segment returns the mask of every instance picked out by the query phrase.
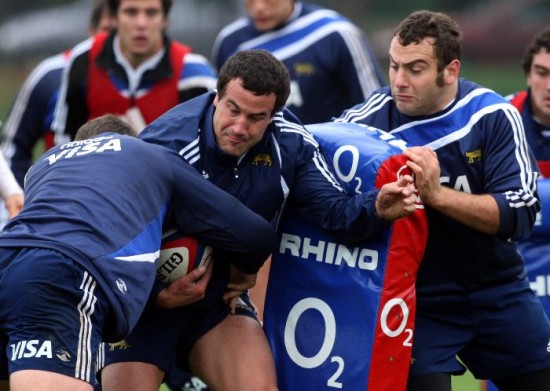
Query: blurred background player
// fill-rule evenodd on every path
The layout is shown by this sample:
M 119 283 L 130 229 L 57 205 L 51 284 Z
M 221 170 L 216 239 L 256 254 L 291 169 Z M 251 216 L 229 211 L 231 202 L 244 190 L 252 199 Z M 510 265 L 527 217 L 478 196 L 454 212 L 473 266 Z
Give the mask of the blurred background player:
M 117 30 L 109 34 L 99 34 L 78 45 L 72 50 L 67 71 L 63 77 L 60 97 L 57 103 L 53 125 L 56 135 L 56 143 L 62 143 L 73 138 L 77 129 L 89 119 L 108 113 L 119 115 L 139 131 L 147 124 L 175 105 L 214 88 L 216 81 L 215 71 L 204 56 L 192 52 L 191 48 L 169 38 L 165 33 L 173 0 L 108 0 L 109 8 L 116 18 Z
M 550 26 L 538 33 L 529 44 L 522 59 L 522 67 L 527 83 L 527 90 L 519 92 L 511 96 L 507 97 L 510 101 L 521 113 L 527 139 L 541 170 L 541 174 L 546 178 L 550 178 Z
M 30 74 L 23 84 L 14 101 L 3 128 L 1 149 L 20 186 L 23 187 L 24 176 L 31 165 L 33 161 L 34 154 L 39 154 L 53 146 L 53 133 L 50 129 L 54 110 L 59 91 L 61 75 L 68 61 L 69 51 L 49 57 L 38 64 Z M 88 31 L 90 37 L 99 32 L 105 32 L 114 29 L 115 23 L 114 17 L 110 13 L 107 0 L 96 0 L 92 9 L 89 22 Z M 39 146 L 44 146 L 39 151 Z M 43 141 L 43 145 L 38 144 Z
M 248 49 L 266 49 L 285 64 L 291 76 L 291 93 L 286 103 L 288 107 L 304 124 L 326 122 L 339 115 L 344 109 L 364 101 L 372 91 L 383 85 L 383 78 L 377 59 L 373 53 L 362 31 L 346 18 L 332 10 L 326 9 L 297 0 L 243 0 L 248 15 L 239 19 L 225 27 L 218 35 L 213 46 L 212 61 L 218 71 L 226 60 L 237 51 Z

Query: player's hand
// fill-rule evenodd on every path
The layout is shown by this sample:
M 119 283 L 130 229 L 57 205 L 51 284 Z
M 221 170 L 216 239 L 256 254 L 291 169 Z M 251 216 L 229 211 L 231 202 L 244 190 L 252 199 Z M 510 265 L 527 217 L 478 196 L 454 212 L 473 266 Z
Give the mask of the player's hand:
M 229 282 L 227 286 L 227 290 L 223 296 L 223 300 L 229 305 L 231 309 L 231 313 L 234 314 L 236 309 L 237 300 L 242 294 L 256 285 L 257 273 L 252 274 L 248 274 L 241 271 L 236 267 L 232 263 L 230 266 L 230 275 Z
M 382 186 L 376 200 L 375 206 L 377 215 L 383 219 L 391 221 L 398 219 L 413 213 L 416 209 L 415 203 L 416 199 L 415 188 L 413 178 L 409 175 L 405 175 L 394 182 L 388 183 Z
M 7 196 L 5 200 L 5 207 L 8 212 L 8 218 L 10 219 L 18 215 L 22 209 L 24 204 L 24 196 L 21 194 L 14 194 Z
M 408 158 L 407 165 L 415 174 L 415 184 L 423 203 L 429 205 L 437 203 L 438 198 L 442 196 L 442 187 L 440 184 L 440 167 L 436 152 L 429 148 L 425 147 L 412 147 L 405 150 L 404 153 Z
M 156 299 L 156 304 L 163 308 L 173 308 L 188 305 L 196 302 L 204 298 L 207 285 L 212 275 L 212 263 L 208 267 L 202 266 L 193 270 L 188 274 L 174 281 L 167 287 L 160 291 Z

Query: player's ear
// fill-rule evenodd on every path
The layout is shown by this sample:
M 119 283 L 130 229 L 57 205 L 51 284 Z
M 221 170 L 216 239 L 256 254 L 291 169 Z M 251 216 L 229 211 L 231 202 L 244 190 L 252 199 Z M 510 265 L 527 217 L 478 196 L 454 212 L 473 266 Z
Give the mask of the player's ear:
M 449 85 L 455 83 L 459 77 L 460 75 L 461 62 L 457 59 L 455 59 L 455 60 L 453 60 L 445 67 L 444 72 L 444 76 L 445 84 Z

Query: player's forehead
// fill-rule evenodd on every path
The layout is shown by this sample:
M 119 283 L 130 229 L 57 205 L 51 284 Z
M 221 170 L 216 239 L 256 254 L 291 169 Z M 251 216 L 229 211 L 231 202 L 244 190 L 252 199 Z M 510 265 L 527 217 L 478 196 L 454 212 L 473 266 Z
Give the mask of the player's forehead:
M 148 9 L 161 10 L 162 12 L 163 7 L 162 0 L 120 0 L 119 11 L 129 9 Z
M 533 57 L 532 67 L 538 67 L 550 69 L 550 51 L 549 51 L 545 48 L 541 48 L 541 50 L 534 54 Z
M 400 64 L 409 64 L 417 62 L 434 63 L 436 62 L 436 58 L 434 48 L 434 39 L 429 37 L 423 38 L 419 43 L 411 42 L 410 44 L 406 45 L 401 44 L 398 37 L 393 37 L 389 49 L 389 56 L 392 62 Z
M 267 95 L 258 95 L 243 87 L 242 79 L 231 79 L 227 85 L 223 98 L 230 103 L 237 106 L 241 110 L 252 114 L 271 113 L 274 108 L 276 97 L 274 93 L 271 93 Z

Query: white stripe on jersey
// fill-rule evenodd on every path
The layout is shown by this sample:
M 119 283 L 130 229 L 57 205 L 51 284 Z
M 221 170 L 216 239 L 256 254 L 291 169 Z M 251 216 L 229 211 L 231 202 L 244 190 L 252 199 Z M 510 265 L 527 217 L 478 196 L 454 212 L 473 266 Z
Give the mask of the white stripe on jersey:
M 184 78 L 179 80 L 178 85 L 178 90 L 181 91 L 187 90 L 193 88 L 205 88 L 210 91 L 215 89 L 217 80 L 216 78 L 203 75 L 193 76 Z
M 281 132 L 290 132 L 294 133 L 301 134 L 304 140 L 308 142 L 318 148 L 318 144 L 311 133 L 306 130 L 302 125 L 294 123 L 289 121 L 284 117 L 283 112 L 279 112 L 274 115 L 273 121 L 279 129 L 280 128 Z
M 344 116 L 335 120 L 335 122 L 350 122 L 354 123 L 363 119 L 368 116 L 377 111 L 389 101 L 394 100 L 391 96 L 384 94 L 377 94 L 372 95 L 365 103 L 358 107 L 350 109 L 346 111 Z
M 129 256 L 124 256 L 116 257 L 114 258 L 121 261 L 134 262 L 139 262 L 154 263 L 159 257 L 160 251 L 155 251 L 157 252 L 150 253 L 146 253 Z
M 8 117 L 4 125 L 3 132 L 5 138 L 2 147 L 2 151 L 9 165 L 11 165 L 11 159 L 15 152 L 15 146 L 13 143 L 14 136 L 15 137 L 23 116 L 28 106 L 30 97 L 37 85 L 44 77 L 48 73 L 55 70 L 64 68 L 67 62 L 67 58 L 65 54 L 61 53 L 51 57 L 41 62 L 32 72 L 26 80 L 19 92 Z
M 68 70 L 76 58 L 91 48 L 94 38 L 91 37 L 77 45 L 71 50 L 71 54 L 68 60 L 62 75 L 62 80 L 60 90 L 54 114 L 54 119 L 52 123 L 52 129 L 55 133 L 55 145 L 61 145 L 70 142 L 70 135 L 64 133 L 67 117 L 68 108 L 66 102 L 66 97 L 68 81 Z
M 515 147 L 515 155 L 521 170 L 520 174 L 523 188 L 528 194 L 521 194 L 521 198 L 526 201 L 527 205 L 532 205 L 536 200 L 533 194 L 536 190 L 537 186 L 536 182 L 538 175 L 535 168 L 531 166 L 531 161 L 529 158 L 529 149 L 525 134 L 522 120 L 520 115 L 516 108 L 511 105 L 507 105 L 503 110 L 510 122 L 514 133 Z M 510 206 L 514 206 L 511 202 Z
M 504 110 L 510 105 L 506 103 L 497 104 L 488 106 L 476 112 L 471 116 L 465 126 L 450 133 L 443 137 L 425 145 L 426 146 L 436 150 L 447 145 L 464 137 L 471 132 L 473 126 L 479 122 L 482 118 L 488 114 L 492 113 L 499 110 Z M 391 134 L 395 135 L 396 131 L 392 130 Z M 416 125 L 423 121 L 416 121 L 415 123 Z M 403 127 L 400 127 L 398 131 L 403 130 Z M 438 119 L 443 117 L 444 116 L 438 117 Z
M 289 121 L 285 119 L 282 112 L 278 112 L 274 117 L 273 122 L 280 128 L 281 132 L 294 133 L 301 135 L 304 140 L 318 148 L 318 144 L 311 133 L 304 128 L 303 126 Z M 344 190 L 334 176 L 328 166 L 325 160 L 318 150 L 317 150 L 313 157 L 313 161 L 316 167 L 332 186 L 343 192 Z
M 364 97 L 368 97 L 373 91 L 380 87 L 376 71 L 373 65 L 378 60 L 369 58 L 369 54 L 370 54 L 365 46 L 365 38 L 362 33 L 357 27 L 350 23 L 348 23 L 348 28 L 341 28 L 338 32 L 342 37 L 347 46 L 353 62 Z
M 91 345 L 92 325 L 91 318 L 94 312 L 97 299 L 94 294 L 97 283 L 86 271 L 79 289 L 83 289 L 83 296 L 81 301 L 78 305 L 78 310 L 80 314 L 80 326 L 77 356 L 75 370 L 75 378 L 83 380 L 89 383 L 91 382 L 92 364 L 93 366 Z
M 197 136 L 197 138 L 180 150 L 179 153 L 188 163 L 192 165 L 193 164 L 198 160 L 200 159 L 200 150 L 199 146 L 200 136 Z M 199 129 L 199 133 L 200 135 L 200 131 Z
M 247 41 L 243 42 L 238 46 L 237 51 L 247 50 L 258 47 L 262 47 L 269 42 L 294 33 L 324 18 L 337 18 L 338 14 L 331 10 L 323 9 L 306 15 L 292 22 L 282 29 L 264 33 L 257 37 Z M 307 47 L 313 42 L 315 42 L 332 32 L 336 31 L 333 25 L 341 21 L 336 21 L 324 25 L 322 29 L 317 29 L 312 31 L 301 39 L 272 52 L 278 59 L 283 60 L 298 53 Z
M 335 178 L 332 173 L 329 169 L 325 159 L 320 153 L 317 149 L 314 156 L 314 162 L 316 166 L 319 170 L 327 179 L 332 185 L 332 186 L 336 188 L 342 192 L 344 192 L 344 190 L 340 184 Z
M 211 56 L 212 62 L 215 67 L 218 61 L 217 54 L 219 53 L 219 49 L 220 43 L 226 39 L 226 37 L 230 35 L 237 30 L 239 30 L 249 24 L 249 20 L 247 16 L 243 16 L 228 25 L 221 30 L 216 38 L 214 43 L 212 47 L 212 52 Z

